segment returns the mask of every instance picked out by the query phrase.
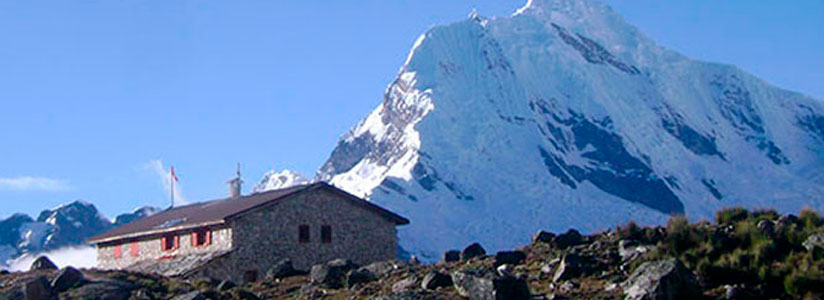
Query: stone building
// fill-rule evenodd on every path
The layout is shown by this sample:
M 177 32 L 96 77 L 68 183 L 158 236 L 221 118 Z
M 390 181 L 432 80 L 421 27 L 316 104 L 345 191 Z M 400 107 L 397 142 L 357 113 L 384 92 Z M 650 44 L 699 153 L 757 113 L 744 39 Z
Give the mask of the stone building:
M 89 239 L 98 248 L 98 267 L 109 269 L 123 269 L 191 278 L 204 276 L 241 282 L 257 279 L 281 259 L 291 259 L 296 269 L 308 270 L 312 265 L 338 258 L 345 258 L 359 264 L 396 258 L 398 249 L 396 226 L 410 223 L 407 219 L 325 183 L 316 183 L 242 196 L 235 192 L 231 198 L 176 207 L 114 229 Z

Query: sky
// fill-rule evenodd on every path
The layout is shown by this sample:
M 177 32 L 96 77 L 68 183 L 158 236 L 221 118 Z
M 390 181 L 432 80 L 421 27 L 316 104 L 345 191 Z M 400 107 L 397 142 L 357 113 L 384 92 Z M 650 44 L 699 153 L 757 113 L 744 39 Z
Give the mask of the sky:
M 168 169 L 173 164 L 179 179 L 177 199 L 190 202 L 220 198 L 229 194 L 226 183 L 241 162 L 247 193 L 267 170 L 288 168 L 312 176 L 328 157 L 340 137 L 380 103 L 385 87 L 393 80 L 416 38 L 432 26 L 462 20 L 474 9 L 482 16 L 506 16 L 527 1 L 432 0 L 276 1 L 0 1 L 0 218 L 18 212 L 32 214 L 79 198 L 95 204 L 108 218 L 144 205 L 169 206 Z M 734 64 L 775 85 L 824 99 L 824 28 L 824 1 L 615 0 L 606 2 L 661 45 L 697 59 Z

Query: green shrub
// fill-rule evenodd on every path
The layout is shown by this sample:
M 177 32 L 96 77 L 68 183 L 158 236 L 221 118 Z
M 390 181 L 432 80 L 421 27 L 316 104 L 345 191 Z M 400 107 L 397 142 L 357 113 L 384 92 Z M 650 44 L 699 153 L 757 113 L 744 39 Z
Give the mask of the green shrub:
M 746 220 L 749 216 L 749 212 L 745 208 L 741 207 L 733 207 L 731 208 L 725 208 L 718 211 L 715 216 L 716 224 L 725 224 L 733 224 L 739 221 Z
M 822 219 L 820 215 L 815 211 L 809 208 L 805 207 L 800 211 L 799 216 L 799 221 L 804 227 L 806 230 L 813 231 L 822 225 Z
M 691 226 L 690 225 L 688 219 L 682 215 L 674 215 L 668 220 L 666 233 L 665 244 L 667 248 L 675 253 L 683 253 L 688 249 L 697 245 L 700 239 Z

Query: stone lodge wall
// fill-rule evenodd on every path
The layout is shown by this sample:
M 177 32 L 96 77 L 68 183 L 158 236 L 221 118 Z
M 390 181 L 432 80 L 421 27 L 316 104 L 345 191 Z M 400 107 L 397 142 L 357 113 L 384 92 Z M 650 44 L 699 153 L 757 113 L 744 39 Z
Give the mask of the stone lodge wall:
M 251 211 L 229 222 L 234 229 L 233 242 L 237 250 L 224 258 L 230 262 L 220 262 L 223 266 L 232 266 L 233 280 L 242 283 L 242 274 L 248 271 L 257 271 L 262 278 L 272 265 L 282 258 L 292 259 L 295 268 L 307 270 L 314 264 L 323 263 L 338 258 L 347 258 L 360 265 L 397 258 L 397 234 L 394 223 L 374 212 L 353 204 L 342 196 L 322 188 L 316 188 L 275 202 L 266 207 Z M 321 228 L 324 224 L 331 226 L 332 238 L 330 243 L 321 243 Z M 299 242 L 299 225 L 309 225 L 310 239 L 308 243 Z
M 119 241 L 112 243 L 98 245 L 98 255 L 97 259 L 99 268 L 108 269 L 125 269 L 129 266 L 137 262 L 149 259 L 155 260 L 167 256 L 174 256 L 223 250 L 229 250 L 232 246 L 232 229 L 226 226 L 220 227 L 212 227 L 211 242 L 208 246 L 202 247 L 196 247 L 192 245 L 192 234 L 193 230 L 181 231 L 176 233 L 179 237 L 179 248 L 173 251 L 163 251 L 161 245 L 162 239 L 162 235 L 142 237 L 138 240 L 133 240 Z M 131 251 L 131 242 L 138 242 L 138 256 L 132 256 Z M 115 258 L 115 248 L 119 243 L 121 246 L 121 256 L 119 259 Z

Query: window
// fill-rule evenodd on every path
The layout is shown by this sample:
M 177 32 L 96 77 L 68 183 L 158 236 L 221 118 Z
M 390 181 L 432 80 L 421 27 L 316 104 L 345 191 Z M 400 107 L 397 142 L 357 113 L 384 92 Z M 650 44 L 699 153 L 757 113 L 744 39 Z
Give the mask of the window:
M 116 259 L 120 259 L 122 256 L 122 245 L 116 245 L 114 248 L 114 258 Z
M 192 246 L 197 247 L 205 247 L 211 244 L 211 230 L 204 228 L 196 230 L 192 234 Z
M 132 257 L 138 257 L 139 255 L 139 246 L 138 242 L 135 241 L 130 244 L 130 252 Z
M 299 228 L 299 242 L 302 243 L 309 243 L 310 241 L 310 229 L 309 225 L 300 225 Z
M 162 238 L 161 241 L 162 250 L 165 251 L 173 251 L 179 248 L 179 236 L 175 235 L 167 235 Z
M 331 243 L 332 239 L 332 230 L 330 225 L 323 225 L 321 228 L 321 237 L 322 243 Z

